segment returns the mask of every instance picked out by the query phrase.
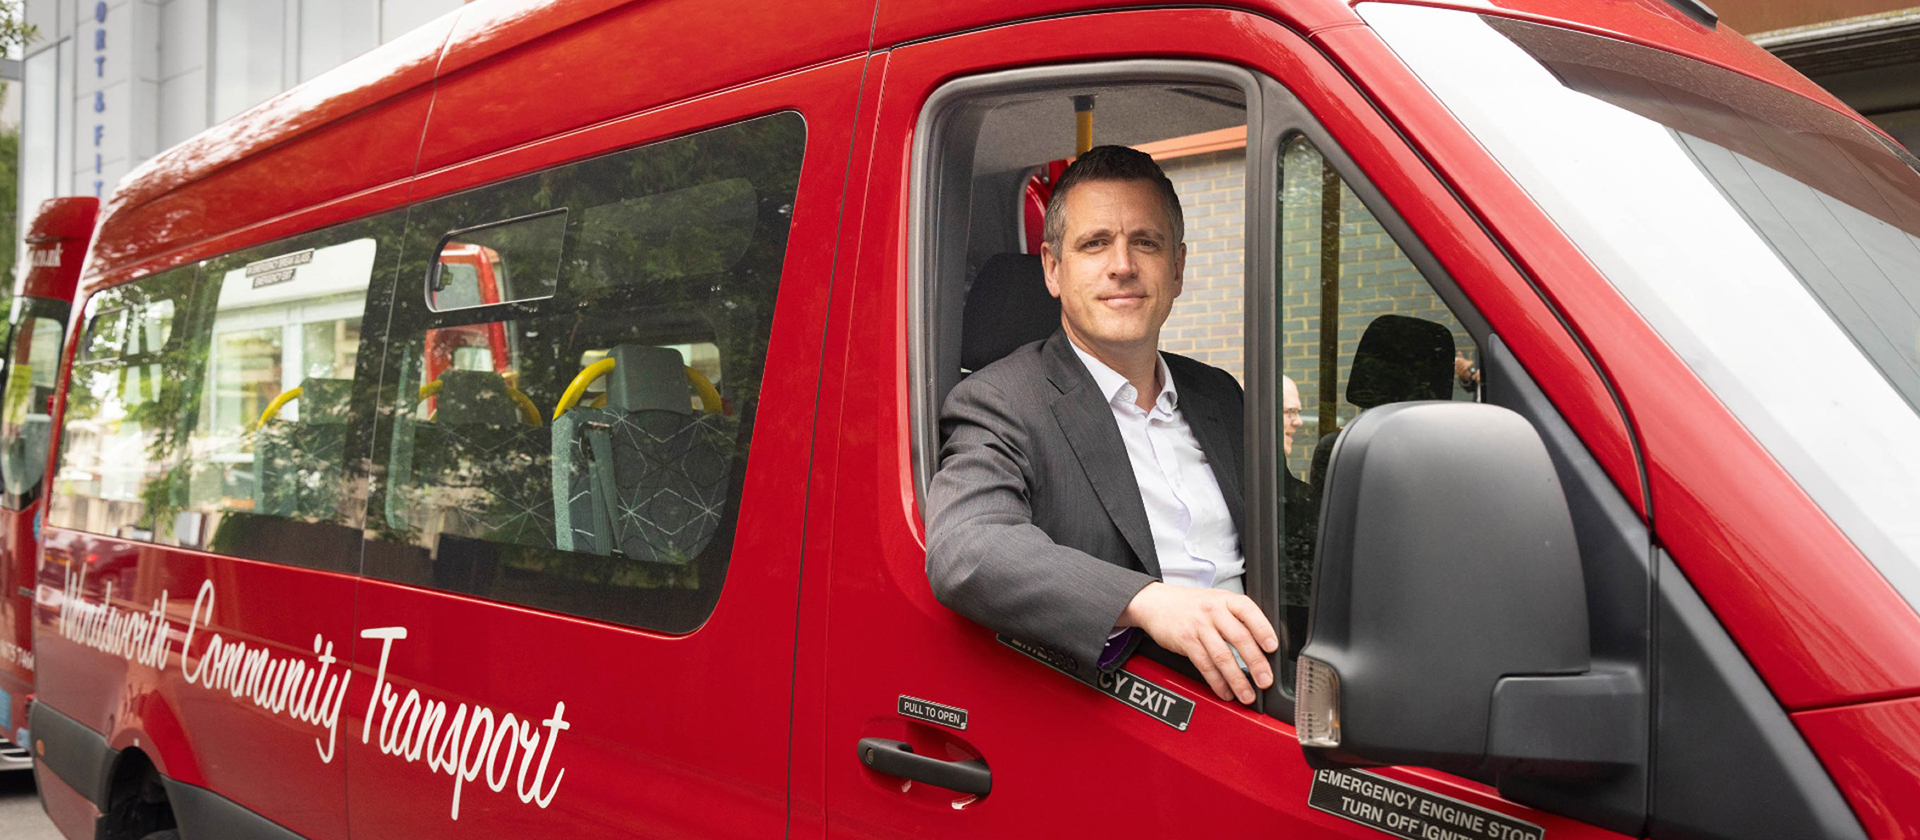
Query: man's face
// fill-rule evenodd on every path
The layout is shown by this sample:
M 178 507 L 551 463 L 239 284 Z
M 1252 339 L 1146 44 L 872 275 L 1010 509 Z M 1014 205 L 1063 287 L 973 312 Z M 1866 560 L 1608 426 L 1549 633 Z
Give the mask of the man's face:
M 1302 403 L 1297 386 L 1290 378 L 1282 376 L 1283 410 L 1281 427 L 1283 434 L 1283 455 L 1290 455 L 1293 449 L 1295 432 L 1303 425 L 1302 412 Z
M 1063 202 L 1064 233 L 1059 254 L 1047 243 L 1042 251 L 1048 290 L 1061 300 L 1064 328 L 1077 343 L 1096 354 L 1157 346 L 1159 330 L 1169 315 L 1174 299 L 1181 293 L 1185 245 L 1175 245 L 1171 221 L 1153 185 L 1144 181 L 1089 181 L 1074 185 Z

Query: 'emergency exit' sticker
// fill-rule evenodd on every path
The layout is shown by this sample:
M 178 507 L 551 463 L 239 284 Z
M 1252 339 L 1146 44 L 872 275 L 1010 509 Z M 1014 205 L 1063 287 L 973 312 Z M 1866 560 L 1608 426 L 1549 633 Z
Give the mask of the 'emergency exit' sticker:
M 1539 826 L 1368 772 L 1340 769 L 1316 770 L 1309 798 L 1310 807 L 1410 840 L 1544 840 L 1544 830 Z
M 1094 688 L 1098 691 L 1181 731 L 1186 731 L 1195 709 L 1194 701 L 1166 687 L 1124 669 L 1102 672 L 1094 682 L 1081 681 L 1074 673 L 1075 659 L 1063 653 L 1002 635 L 997 637 L 1001 643 Z

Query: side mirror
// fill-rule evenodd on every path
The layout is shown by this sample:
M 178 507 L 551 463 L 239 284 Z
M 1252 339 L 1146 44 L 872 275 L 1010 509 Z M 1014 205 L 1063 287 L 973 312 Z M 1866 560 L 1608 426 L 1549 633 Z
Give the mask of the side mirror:
M 1407 764 L 1481 776 L 1497 773 L 1564 776 L 1599 776 L 1632 764 L 1634 745 L 1622 742 L 1646 693 L 1637 676 L 1592 669 L 1585 587 L 1572 521 L 1558 477 L 1539 435 L 1523 417 L 1504 408 L 1470 403 L 1424 402 L 1386 405 L 1362 413 L 1336 440 L 1324 490 L 1311 622 L 1296 678 L 1296 723 L 1299 738 L 1311 766 Z

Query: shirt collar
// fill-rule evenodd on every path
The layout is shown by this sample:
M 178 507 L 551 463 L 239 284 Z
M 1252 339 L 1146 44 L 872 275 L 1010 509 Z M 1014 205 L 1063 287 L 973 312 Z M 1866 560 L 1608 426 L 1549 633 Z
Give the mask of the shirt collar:
M 1069 340 L 1068 344 L 1090 373 L 1102 396 L 1110 405 L 1122 401 L 1132 404 L 1135 391 L 1126 377 L 1111 368 Z M 1162 387 L 1155 401 L 1156 407 L 1171 413 L 1177 409 L 1178 395 L 1172 376 L 1163 356 L 1156 353 L 1159 377 Z M 1123 391 L 1127 399 L 1121 399 Z

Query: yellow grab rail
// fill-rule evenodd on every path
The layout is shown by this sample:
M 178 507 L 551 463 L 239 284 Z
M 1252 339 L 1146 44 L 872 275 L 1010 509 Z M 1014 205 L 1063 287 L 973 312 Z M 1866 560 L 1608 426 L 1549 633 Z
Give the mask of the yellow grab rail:
M 551 417 L 557 420 L 565 411 L 576 405 L 587 389 L 592 383 L 614 369 L 617 361 L 609 356 L 594 363 L 583 370 L 576 376 L 564 391 Z
M 303 392 L 303 387 L 297 386 L 279 393 L 266 407 L 260 417 L 253 426 L 253 431 L 258 431 L 283 408 L 285 404 L 299 398 Z
M 596 362 L 581 371 L 564 391 L 552 415 L 555 420 L 562 414 L 576 405 L 593 382 L 615 369 L 616 359 L 609 357 Z M 692 367 L 685 365 L 684 370 L 690 385 L 701 401 L 703 410 L 708 413 L 721 413 L 724 408 L 724 403 L 716 388 L 709 379 Z

